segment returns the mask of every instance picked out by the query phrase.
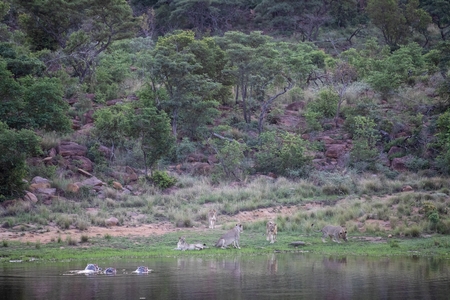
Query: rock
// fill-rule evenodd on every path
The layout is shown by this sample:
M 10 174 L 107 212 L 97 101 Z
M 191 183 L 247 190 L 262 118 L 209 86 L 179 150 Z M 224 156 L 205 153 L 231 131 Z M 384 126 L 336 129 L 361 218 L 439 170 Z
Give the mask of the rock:
M 402 172 L 407 170 L 406 163 L 407 158 L 406 157 L 402 157 L 400 158 L 394 158 L 391 162 L 391 169 Z
M 346 149 L 346 145 L 342 144 L 332 144 L 328 146 L 326 152 L 325 151 L 325 156 L 328 158 L 332 158 L 336 159 L 343 155 L 344 154 Z
M 123 102 L 123 100 L 121 99 L 112 99 L 114 100 L 110 100 L 106 101 L 106 105 L 108 106 L 112 106 L 118 104 L 122 104 Z
M 389 158 L 395 155 L 399 156 L 403 156 L 404 150 L 402 148 L 395 146 L 394 146 L 390 148 L 388 152 L 388 156 Z
M 206 163 L 194 163 L 192 167 L 192 173 L 195 175 L 206 175 L 210 174 L 212 170 L 212 166 L 210 164 Z
M 118 226 L 119 222 L 118 218 L 112 217 L 105 220 L 105 225 L 109 227 L 112 226 Z
M 46 199 L 49 199 L 55 196 L 56 194 L 56 188 L 39 188 L 41 189 L 36 189 L 34 193 L 37 194 Z
M 38 202 L 38 198 L 34 194 L 30 192 L 26 192 L 25 197 L 24 195 L 24 200 L 32 203 L 36 203 Z
M 94 111 L 95 110 L 90 109 L 92 110 L 89 110 L 85 113 L 83 115 L 85 122 L 85 124 L 90 124 L 94 123 L 94 117 L 93 119 Z
M 404 185 L 406 186 L 402 187 L 402 192 L 406 192 L 413 191 L 413 188 L 409 185 Z
M 48 152 L 48 156 L 53 157 L 55 157 L 57 154 L 57 150 L 55 148 L 51 148 Z
M 114 181 L 113 184 L 112 183 L 114 189 L 119 190 L 123 190 L 123 186 L 121 185 L 122 184 L 116 181 Z
M 88 158 L 84 156 L 81 156 L 75 155 L 73 156 L 72 156 L 68 159 L 71 165 L 89 172 L 93 171 L 93 165 L 92 161 Z
M 301 241 L 293 241 L 295 242 L 290 242 L 292 243 L 288 244 L 296 247 L 301 246 L 305 246 L 306 244 L 305 242 Z
M 305 106 L 305 103 L 302 101 L 297 101 L 292 103 L 291 103 L 286 106 L 286 110 L 296 111 L 303 110 Z
M 187 161 L 190 162 L 207 162 L 208 160 L 208 159 L 204 154 L 198 153 L 192 153 L 187 157 Z
M 29 186 L 29 190 L 32 192 L 36 191 L 38 189 L 42 189 L 49 188 L 51 187 L 50 183 L 46 182 L 43 182 L 39 183 L 34 183 Z
M 109 148 L 105 146 L 101 145 L 100 145 L 98 149 L 98 150 L 105 158 L 110 159 L 112 155 L 112 150 Z
M 77 169 L 78 173 L 79 173 L 83 175 L 89 177 L 90 177 L 94 176 L 90 173 L 82 169 L 79 168 Z
M 131 167 L 127 166 L 124 171 L 116 171 L 111 174 L 111 178 L 112 177 L 120 181 L 126 183 L 124 184 L 129 184 L 129 183 L 137 180 L 138 179 L 138 175 L 136 173 Z
M 51 182 L 47 179 L 39 176 L 37 176 L 33 178 L 31 182 L 32 184 L 45 183 L 49 183 Z
M 87 152 L 87 148 L 86 147 L 73 142 L 61 142 L 57 149 L 58 154 L 59 154 L 64 157 L 73 156 L 86 156 Z
M 66 191 L 73 193 L 78 193 L 80 188 L 79 187 L 78 185 L 73 183 L 68 183 L 66 187 Z
M 85 180 L 80 183 L 81 186 L 89 186 L 93 187 L 98 186 L 102 186 L 106 184 L 94 176 Z

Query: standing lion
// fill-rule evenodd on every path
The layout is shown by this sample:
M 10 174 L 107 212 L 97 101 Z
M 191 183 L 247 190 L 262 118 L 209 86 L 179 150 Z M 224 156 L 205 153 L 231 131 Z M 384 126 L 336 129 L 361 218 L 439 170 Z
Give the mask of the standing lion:
M 276 241 L 277 229 L 277 225 L 276 223 L 272 221 L 268 221 L 266 227 L 266 237 L 267 241 L 270 241 L 270 243 L 274 243 Z
M 211 209 L 210 211 L 209 209 L 208 216 L 209 224 L 209 228 L 214 229 L 216 221 L 217 221 L 217 211 L 215 209 Z

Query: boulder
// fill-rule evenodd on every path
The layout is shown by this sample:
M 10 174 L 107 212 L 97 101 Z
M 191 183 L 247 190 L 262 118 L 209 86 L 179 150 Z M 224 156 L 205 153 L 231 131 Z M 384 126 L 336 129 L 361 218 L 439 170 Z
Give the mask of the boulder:
M 38 176 L 37 176 L 33 178 L 31 182 L 33 184 L 47 183 L 50 184 L 50 181 L 48 179 Z
M 32 203 L 36 203 L 38 202 L 38 198 L 34 194 L 30 192 L 26 192 L 25 196 L 23 198 L 24 200 Z
M 36 191 L 37 189 L 41 189 L 50 188 L 51 186 L 52 185 L 48 182 L 43 182 L 39 183 L 33 183 L 29 186 L 29 190 L 32 192 Z
M 111 176 L 112 177 L 127 184 L 131 182 L 135 181 L 138 179 L 138 175 L 136 173 L 132 168 L 127 166 L 124 171 L 117 171 L 112 173 Z
M 346 145 L 342 144 L 332 144 L 328 146 L 326 152 L 325 151 L 325 156 L 328 158 L 332 158 L 337 159 L 344 154 L 346 149 Z
M 78 144 L 73 142 L 61 142 L 57 149 L 58 154 L 59 154 L 64 157 L 75 156 L 86 156 L 87 152 L 87 147 Z
M 391 162 L 391 169 L 395 170 L 400 172 L 408 170 L 407 169 L 406 164 L 407 158 L 405 157 L 401 157 L 399 158 L 394 158 Z
M 195 175 L 206 175 L 210 174 L 212 170 L 212 166 L 211 165 L 207 163 L 203 163 L 199 162 L 200 163 L 194 163 L 192 166 L 192 173 Z
M 388 156 L 389 158 L 396 155 L 398 156 L 402 156 L 402 155 L 404 152 L 405 151 L 401 148 L 396 146 L 392 146 L 389 150 L 388 152 Z
M 73 183 L 68 183 L 66 187 L 66 191 L 73 193 L 75 193 L 75 194 L 79 192 L 79 188 L 80 189 L 78 185 Z
M 303 110 L 305 107 L 305 102 L 301 101 L 297 101 L 292 103 L 291 103 L 286 106 L 286 110 L 296 111 Z
M 94 176 L 85 180 L 78 184 L 81 186 L 91 186 L 89 187 L 102 186 L 106 184 L 100 180 Z
M 413 189 L 410 185 L 406 185 L 402 187 L 402 192 L 406 192 L 413 191 Z
M 118 226 L 119 222 L 118 218 L 112 217 L 105 220 L 105 225 L 109 227 L 112 226 Z
M 36 194 L 47 200 L 50 199 L 56 195 L 56 188 L 39 188 L 41 189 L 37 189 L 33 192 Z
M 88 158 L 84 156 L 80 156 L 76 155 L 74 156 L 70 156 L 70 158 L 68 158 L 70 165 L 72 165 L 78 168 L 82 169 L 87 172 L 92 172 L 93 170 L 93 165 L 92 161 Z
M 112 184 L 114 189 L 119 190 L 123 190 L 123 188 L 122 184 L 116 181 L 115 180 Z
M 102 145 L 100 146 L 99 146 L 98 150 L 105 158 L 110 159 L 112 155 L 112 149 Z

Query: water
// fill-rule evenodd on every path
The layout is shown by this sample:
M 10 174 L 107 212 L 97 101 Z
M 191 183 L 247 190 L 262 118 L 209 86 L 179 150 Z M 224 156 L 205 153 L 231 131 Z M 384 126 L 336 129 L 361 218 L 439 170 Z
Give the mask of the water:
M 115 260 L 57 263 L 5 263 L 0 266 L 0 299 L 167 299 L 450 299 L 450 261 L 441 259 L 396 257 L 391 258 L 345 257 L 327 257 L 301 253 L 250 256 L 204 257 L 191 256 L 164 258 L 151 258 L 143 260 Z M 103 268 L 114 267 L 118 270 L 117 275 L 74 275 L 70 270 L 83 269 L 89 263 L 96 263 Z M 154 271 L 146 275 L 139 275 L 130 273 L 141 265 L 147 266 Z

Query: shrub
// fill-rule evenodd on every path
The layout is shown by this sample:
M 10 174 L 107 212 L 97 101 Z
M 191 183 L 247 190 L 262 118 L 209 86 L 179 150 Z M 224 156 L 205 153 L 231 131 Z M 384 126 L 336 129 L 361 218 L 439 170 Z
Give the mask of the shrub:
M 150 178 L 151 181 L 157 186 L 162 189 L 165 189 L 171 187 L 175 185 L 177 180 L 173 177 L 169 175 L 168 174 L 167 172 L 163 171 L 155 170 Z
M 73 246 L 77 245 L 77 243 L 74 239 L 73 240 L 71 236 L 67 236 L 66 241 L 68 245 Z
M 407 236 L 416 237 L 420 237 L 421 233 L 421 230 L 419 226 L 415 225 L 414 225 L 406 229 L 405 235 Z
M 307 107 L 308 111 L 312 111 L 317 113 L 321 116 L 327 118 L 331 118 L 335 116 L 337 105 L 339 101 L 339 96 L 333 90 L 329 89 L 324 89 L 320 91 L 316 100 L 309 103 Z

